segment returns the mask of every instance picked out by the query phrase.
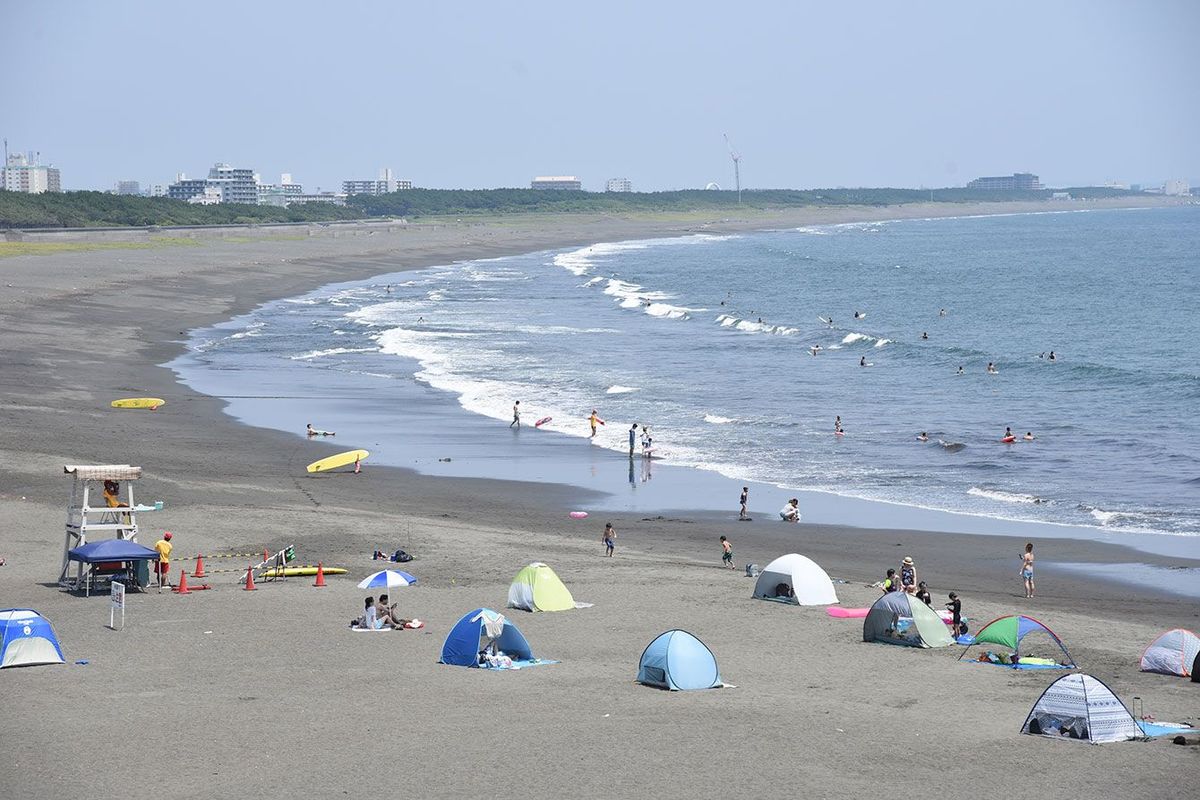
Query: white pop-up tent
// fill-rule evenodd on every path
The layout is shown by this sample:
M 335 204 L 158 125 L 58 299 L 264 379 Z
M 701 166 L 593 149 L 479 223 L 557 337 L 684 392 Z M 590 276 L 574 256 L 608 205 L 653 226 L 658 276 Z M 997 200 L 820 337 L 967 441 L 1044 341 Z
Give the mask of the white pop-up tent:
M 1025 733 L 1099 743 L 1121 741 L 1141 738 L 1145 735 L 1127 708 L 1103 682 L 1088 674 L 1076 673 L 1061 677 L 1048 687 L 1039 698 L 1027 717 L 1020 732 Z
M 1192 674 L 1192 667 L 1200 652 L 1200 638 L 1190 630 L 1176 628 L 1160 634 L 1143 652 L 1140 662 L 1140 670 L 1187 677 Z
M 826 572 L 815 562 L 804 556 L 793 553 L 779 557 L 768 564 L 760 574 L 752 597 L 802 605 L 826 605 L 839 603 L 832 581 Z

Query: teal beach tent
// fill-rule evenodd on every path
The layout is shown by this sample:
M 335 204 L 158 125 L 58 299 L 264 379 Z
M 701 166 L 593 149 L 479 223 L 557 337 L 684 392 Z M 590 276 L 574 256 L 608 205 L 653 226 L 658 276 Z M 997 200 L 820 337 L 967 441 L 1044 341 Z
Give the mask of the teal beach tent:
M 664 633 L 655 638 L 645 649 L 640 659 L 637 681 L 644 684 L 676 691 L 683 691 L 716 688 L 721 686 L 722 682 L 714 655 L 705 644 L 688 632 L 676 629 Z

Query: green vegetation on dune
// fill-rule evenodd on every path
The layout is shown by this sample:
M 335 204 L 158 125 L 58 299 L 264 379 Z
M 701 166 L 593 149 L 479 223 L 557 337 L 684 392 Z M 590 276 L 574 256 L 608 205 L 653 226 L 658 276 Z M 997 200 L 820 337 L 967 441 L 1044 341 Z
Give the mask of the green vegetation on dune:
M 739 209 L 760 210 L 857 205 L 886 206 L 926 202 L 950 203 L 1048 200 L 1051 191 L 994 191 L 953 188 L 929 190 L 882 188 L 812 190 L 743 190 L 741 205 L 734 191 L 702 190 L 638 193 L 608 193 L 519 189 L 456 190 L 411 189 L 378 196 L 357 195 L 349 198 L 346 208 L 327 203 L 310 203 L 286 208 L 232 204 L 204 206 L 169 199 L 121 196 L 97 192 L 74 192 L 32 195 L 0 191 L 0 228 L 209 225 L 336 221 L 377 217 L 419 217 L 528 213 L 625 213 L 734 212 Z M 1092 199 L 1135 194 L 1114 189 L 1085 187 L 1067 189 L 1075 199 Z

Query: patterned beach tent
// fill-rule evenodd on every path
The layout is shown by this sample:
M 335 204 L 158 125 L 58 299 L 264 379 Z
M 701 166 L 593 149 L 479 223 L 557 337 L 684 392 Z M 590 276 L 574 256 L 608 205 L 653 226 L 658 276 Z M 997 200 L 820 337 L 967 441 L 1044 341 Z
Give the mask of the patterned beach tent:
M 1155 638 L 1142 654 L 1140 662 L 1140 671 L 1194 677 L 1194 665 L 1200 653 L 1200 637 L 1191 631 L 1177 628 L 1167 631 Z
M 1020 669 L 1043 668 L 1075 668 L 1075 663 L 1060 638 L 1044 624 L 1034 618 L 1023 615 L 1011 615 L 996 619 L 981 628 L 975 636 L 973 643 L 964 650 L 959 659 L 961 661 L 974 646 L 986 643 L 991 643 L 1008 648 L 1017 658 L 1017 663 L 1001 665 Z M 1065 662 L 1054 659 L 1038 658 L 1037 661 L 1020 662 L 1029 656 L 1030 645 L 1043 643 L 1048 640 L 1065 658 Z
M 558 611 L 575 609 L 575 604 L 572 595 L 553 570 L 546 563 L 534 562 L 521 569 L 514 578 L 508 593 L 508 606 L 531 611 Z
M 0 609 L 0 668 L 65 663 L 61 648 L 49 622 L 35 611 L 28 609 Z
M 881 596 L 872 606 L 864 619 L 863 638 L 864 642 L 877 642 L 926 648 L 949 646 L 954 643 L 947 626 L 929 606 L 904 592 L 891 592 Z
M 440 663 L 469 667 L 479 667 L 480 652 L 490 648 L 506 654 L 515 661 L 534 659 L 531 649 L 526 639 L 516 627 L 500 613 L 490 609 L 480 608 L 465 614 L 448 633 L 442 648 Z
M 1037 700 L 1022 726 L 1021 732 L 1057 738 L 1066 738 L 1090 742 L 1095 744 L 1143 738 L 1144 734 L 1127 708 L 1103 682 L 1089 674 L 1078 673 L 1063 676 L 1050 685 Z
M 643 684 L 676 691 L 685 691 L 718 688 L 723 685 L 714 655 L 704 643 L 688 632 L 676 629 L 664 633 L 655 638 L 645 649 L 640 659 L 637 681 Z
M 839 603 L 832 581 L 826 572 L 815 562 L 802 555 L 793 553 L 778 557 L 767 565 L 759 575 L 753 593 L 754 598 L 801 605 L 827 605 Z

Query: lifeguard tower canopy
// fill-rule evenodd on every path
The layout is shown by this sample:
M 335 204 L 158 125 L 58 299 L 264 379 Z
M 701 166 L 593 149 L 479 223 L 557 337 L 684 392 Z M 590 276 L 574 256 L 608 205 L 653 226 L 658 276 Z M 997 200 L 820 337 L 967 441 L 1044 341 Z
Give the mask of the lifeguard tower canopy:
M 88 544 L 92 533 L 105 532 L 112 535 L 98 537 L 133 541 L 137 539 L 136 507 L 133 494 L 133 482 L 141 477 L 143 468 L 126 464 L 109 465 L 64 465 L 64 473 L 74 477 L 66 525 L 66 532 L 61 571 L 59 578 L 60 584 L 68 584 L 69 554 L 70 549 Z M 104 497 L 103 487 L 93 486 L 108 481 L 117 482 L 117 492 L 108 498 Z M 79 574 L 73 582 L 76 586 L 83 575 Z M 92 495 L 93 488 L 102 491 L 100 495 Z

